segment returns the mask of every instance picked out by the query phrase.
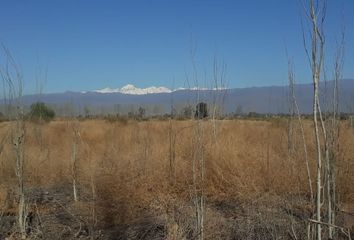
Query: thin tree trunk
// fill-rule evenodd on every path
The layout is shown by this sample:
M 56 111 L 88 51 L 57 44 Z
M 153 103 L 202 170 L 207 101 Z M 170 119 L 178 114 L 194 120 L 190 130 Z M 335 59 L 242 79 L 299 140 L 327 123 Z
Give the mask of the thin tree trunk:
M 311 59 L 308 54 L 310 60 L 311 66 L 313 85 L 314 86 L 313 93 L 313 118 L 315 138 L 316 142 L 317 162 L 316 193 L 316 221 L 321 222 L 322 193 L 323 188 L 322 183 L 322 153 L 320 131 L 321 126 L 318 124 L 321 124 L 325 140 L 325 144 L 326 156 L 327 157 L 328 150 L 326 140 L 326 132 L 324 127 L 322 115 L 320 106 L 319 93 L 319 85 L 321 74 L 323 68 L 324 54 L 324 47 L 323 24 L 325 17 L 326 1 L 317 2 L 310 0 L 309 3 L 309 11 L 308 15 L 312 26 L 311 35 Z M 322 240 L 322 228 L 321 224 L 316 224 L 316 236 L 317 240 Z M 320 118 L 320 123 L 318 122 L 318 118 Z M 324 5 L 320 5 L 321 2 Z M 307 54 L 309 52 L 306 50 Z
M 24 124 L 21 119 L 18 119 L 16 125 L 16 132 L 14 146 L 15 146 L 16 158 L 16 173 L 18 180 L 18 185 L 19 183 L 18 190 L 19 194 L 18 215 L 18 219 L 19 227 L 22 239 L 26 239 L 26 216 L 27 218 L 26 205 L 25 191 L 24 182 L 24 140 L 25 142 L 24 135 Z
M 13 124 L 11 131 L 12 135 L 12 142 L 16 158 L 16 165 L 15 172 L 18 182 L 18 194 L 19 198 L 18 203 L 18 225 L 22 239 L 26 239 L 26 230 L 27 208 L 25 191 L 24 178 L 25 152 L 24 154 L 25 140 L 25 127 L 23 109 L 22 101 L 23 91 L 23 79 L 22 74 L 18 67 L 9 50 L 3 45 L 1 46 L 7 61 L 5 68 L 0 67 L 0 74 L 3 81 L 4 85 L 8 92 L 4 88 L 5 98 L 7 94 L 8 99 L 9 117 Z M 15 107 L 15 111 L 13 111 L 13 107 Z
M 75 202 L 79 201 L 78 200 L 77 180 L 77 160 L 79 137 L 79 131 L 77 123 L 73 123 L 73 127 L 72 125 L 73 131 L 73 138 L 72 147 L 71 166 L 72 181 L 73 193 L 73 197 Z
M 304 128 L 299 108 L 297 102 L 295 92 L 295 77 L 294 73 L 293 64 L 291 60 L 289 60 L 288 65 L 289 90 L 289 98 L 290 104 L 291 106 L 289 110 L 291 115 L 290 119 L 289 128 L 292 128 L 293 115 L 297 114 L 296 115 L 299 123 L 301 134 L 303 145 L 305 161 L 306 166 L 307 176 L 310 194 L 310 199 L 312 203 L 314 200 L 314 196 L 312 184 L 311 172 L 309 163 L 307 145 L 306 141 Z M 290 152 L 294 151 L 294 146 L 292 142 L 290 143 L 289 141 L 288 150 Z M 293 134 L 293 130 L 289 130 L 289 138 L 291 138 Z
M 320 222 L 321 220 L 321 196 L 322 184 L 321 186 L 322 179 L 321 175 L 322 169 L 321 147 L 319 132 L 317 116 L 317 104 L 318 86 L 316 82 L 314 85 L 314 103 L 313 114 L 313 118 L 315 129 L 316 146 L 317 150 L 317 176 L 316 183 L 317 187 L 316 204 L 316 220 Z M 321 240 L 321 225 L 317 223 L 317 240 Z

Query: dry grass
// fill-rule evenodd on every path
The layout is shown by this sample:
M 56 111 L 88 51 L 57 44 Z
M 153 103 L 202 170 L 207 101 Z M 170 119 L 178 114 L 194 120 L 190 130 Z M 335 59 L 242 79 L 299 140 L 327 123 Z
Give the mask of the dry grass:
M 192 178 L 192 161 L 195 148 L 195 121 L 173 121 L 173 130 L 176 134 L 176 178 L 171 185 L 169 158 L 169 121 L 117 122 L 98 120 L 79 121 L 80 138 L 78 164 L 79 203 L 73 203 L 71 192 L 71 166 L 72 122 L 63 120 L 41 125 L 26 123 L 26 183 L 31 201 L 31 209 L 40 208 L 35 211 L 42 219 L 41 232 L 42 236 L 64 238 L 74 235 L 94 235 L 100 239 L 193 239 L 194 212 L 191 194 Z M 305 230 L 304 220 L 311 210 L 303 151 L 300 136 L 296 136 L 296 154 L 289 159 L 287 149 L 287 128 L 286 120 L 278 119 L 273 121 L 225 120 L 217 122 L 216 139 L 212 130 L 213 124 L 209 121 L 203 121 L 202 126 L 204 134 L 203 143 L 205 151 L 206 171 L 206 179 L 204 185 L 207 202 L 206 211 L 206 239 L 276 239 L 276 235 L 291 239 L 291 227 L 301 236 Z M 341 145 L 340 158 L 338 164 L 338 188 L 340 201 L 343 206 L 352 206 L 354 202 L 354 145 L 353 130 L 348 129 L 343 122 L 340 139 Z M 16 207 L 14 197 L 9 197 L 16 184 L 14 173 L 14 156 L 8 140 L 0 156 L 1 175 L 0 200 L 4 210 Z M 312 173 L 315 168 L 314 142 L 311 122 L 304 122 Z M 76 229 L 65 230 L 69 222 L 58 223 L 58 211 L 70 213 L 73 222 L 80 223 Z M 9 123 L 0 123 L 0 137 L 5 136 L 9 127 Z M 81 233 L 83 224 L 87 227 L 86 233 Z M 91 194 L 94 186 L 95 194 Z M 57 216 L 52 220 L 51 215 Z

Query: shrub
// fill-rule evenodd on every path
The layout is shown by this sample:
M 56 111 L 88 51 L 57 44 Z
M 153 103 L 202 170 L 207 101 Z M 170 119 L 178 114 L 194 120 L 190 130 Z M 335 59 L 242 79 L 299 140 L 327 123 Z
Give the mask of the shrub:
M 179 120 L 191 119 L 193 115 L 193 110 L 192 106 L 188 105 L 189 106 L 185 106 L 182 110 L 179 116 L 178 117 Z
M 38 102 L 33 104 L 32 104 L 30 108 L 30 112 L 29 115 L 30 119 L 40 121 L 44 120 L 45 121 L 49 121 L 55 118 L 55 112 L 44 103 L 42 102 Z
M 208 115 L 207 104 L 203 102 L 199 102 L 201 103 L 198 103 L 196 107 L 195 118 L 200 119 L 202 119 L 208 117 Z

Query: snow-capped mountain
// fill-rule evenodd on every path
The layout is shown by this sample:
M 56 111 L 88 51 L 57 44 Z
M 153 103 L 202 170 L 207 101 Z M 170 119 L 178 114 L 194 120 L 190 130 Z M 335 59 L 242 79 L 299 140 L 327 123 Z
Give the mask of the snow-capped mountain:
M 182 87 L 172 90 L 166 87 L 160 86 L 162 87 L 158 87 L 152 86 L 153 87 L 143 88 L 135 87 L 135 86 L 131 84 L 127 84 L 121 88 L 109 88 L 109 87 L 97 90 L 92 91 L 94 92 L 101 93 L 118 93 L 134 95 L 157 94 L 155 93 L 169 93 L 182 90 L 189 90 L 193 91 L 197 90 L 201 91 L 214 90 L 226 90 L 226 88 L 220 88 L 222 87 L 216 88 L 211 88 L 213 89 L 196 87 L 186 88 L 182 88 Z M 85 93 L 87 92 L 83 92 L 81 93 Z
M 164 87 L 156 87 L 154 86 L 146 88 L 138 88 L 131 84 L 129 84 L 121 88 L 104 88 L 99 90 L 95 90 L 92 92 L 105 93 L 118 93 L 136 95 L 153 94 L 160 93 L 170 93 L 173 91 L 168 88 Z

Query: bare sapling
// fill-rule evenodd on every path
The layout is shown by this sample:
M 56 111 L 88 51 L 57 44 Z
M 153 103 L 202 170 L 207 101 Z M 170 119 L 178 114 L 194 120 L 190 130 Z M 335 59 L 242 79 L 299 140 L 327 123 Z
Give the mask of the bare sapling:
M 46 68 L 44 69 L 42 68 L 38 65 L 36 68 L 35 74 L 36 88 L 38 99 L 37 98 L 37 103 L 41 102 L 41 97 L 43 93 L 44 86 L 47 81 L 47 77 L 48 73 Z M 38 121 L 39 124 L 35 124 L 34 127 L 34 134 L 38 143 L 40 150 L 41 154 L 44 150 L 44 145 L 42 129 L 42 123 L 44 119 L 42 118 L 44 117 L 42 112 L 39 112 Z M 43 156 L 39 156 L 40 159 Z
M 326 160 L 326 185 L 328 220 L 327 222 L 329 227 L 329 238 L 334 239 L 336 229 L 331 225 L 336 225 L 336 164 L 338 156 L 339 150 L 339 129 L 340 131 L 339 122 L 339 116 L 340 112 L 339 105 L 339 85 L 342 78 L 342 73 L 344 57 L 344 38 L 345 40 L 344 30 L 343 30 L 340 44 L 339 44 L 335 55 L 334 68 L 334 76 L 332 102 L 332 116 L 330 116 L 330 120 L 327 125 L 328 131 L 327 143 L 328 149 L 328 154 Z
M 307 142 L 306 141 L 304 128 L 300 111 L 299 107 L 297 103 L 295 91 L 295 75 L 294 70 L 293 61 L 289 59 L 288 62 L 288 69 L 289 91 L 289 103 L 291 106 L 289 110 L 290 110 L 290 117 L 289 130 L 288 137 L 292 140 L 289 140 L 288 149 L 289 154 L 293 154 L 295 150 L 295 147 L 292 139 L 294 134 L 294 129 L 292 129 L 294 126 L 293 119 L 296 115 L 298 123 L 299 123 L 300 131 L 303 145 L 305 165 L 306 165 L 307 177 L 310 195 L 310 199 L 312 203 L 314 199 L 314 194 L 313 192 L 311 172 L 309 162 L 307 146 Z
M 337 154 L 339 150 L 339 83 L 342 76 L 342 72 L 344 49 L 344 30 L 342 33 L 342 40 L 337 50 L 334 65 L 334 77 L 332 103 L 332 109 L 328 111 L 332 113 L 324 118 L 321 110 L 321 106 L 319 89 L 322 76 L 325 77 L 324 70 L 324 52 L 325 47 L 324 24 L 326 13 L 327 1 L 323 0 L 319 1 L 309 0 L 309 6 L 306 15 L 310 24 L 310 31 L 311 51 L 309 52 L 306 46 L 306 41 L 304 36 L 305 49 L 310 63 L 313 83 L 313 119 L 316 144 L 317 167 L 316 172 L 316 197 L 315 206 L 316 210 L 315 219 L 310 220 L 316 227 L 316 240 L 322 240 L 322 226 L 328 227 L 328 239 L 335 239 L 335 229 L 339 229 L 335 222 L 336 216 L 336 162 Z M 322 210 L 326 211 L 322 218 Z
M 288 63 L 288 103 L 289 107 L 288 130 L 288 155 L 290 160 L 293 156 L 295 151 L 294 134 L 294 128 L 295 108 L 295 102 L 293 96 L 295 96 L 294 78 L 293 65 L 292 61 L 289 58 Z
M 226 65 L 225 63 L 219 64 L 219 63 L 216 57 L 214 57 L 213 68 L 213 89 L 216 91 L 213 91 L 213 99 L 212 112 L 213 132 L 214 140 L 217 145 L 217 118 L 220 117 L 222 107 L 224 102 L 225 94 L 219 94 L 223 92 L 220 91 L 225 91 L 226 87 L 225 85 L 226 69 Z
M 203 126 L 202 120 L 198 118 L 194 133 L 195 137 L 194 142 L 195 147 L 192 165 L 193 175 L 194 202 L 196 213 L 196 229 L 197 239 L 204 240 L 204 225 L 205 203 L 204 189 L 205 171 L 205 163 L 203 142 L 204 134 Z
M 173 102 L 173 92 L 171 95 L 171 110 L 170 115 L 168 132 L 169 136 L 169 176 L 170 184 L 173 185 L 176 183 L 176 131 L 173 125 L 174 116 L 175 114 Z
M 196 113 L 196 121 L 194 135 L 194 146 L 192 164 L 192 193 L 195 210 L 195 235 L 196 233 L 195 239 L 204 240 L 204 222 L 205 208 L 204 187 L 205 169 L 205 165 L 203 141 L 203 131 L 202 120 L 197 112 Z M 192 77 L 194 84 L 197 88 L 196 94 L 197 107 L 196 111 L 199 111 L 197 105 L 200 102 L 199 79 L 195 57 L 196 57 L 196 46 L 192 46 L 190 54 L 192 62 Z
M 78 151 L 80 139 L 80 135 L 79 124 L 76 120 L 72 124 L 72 145 L 71 164 L 71 171 L 72 179 L 73 195 L 74 201 L 77 202 L 78 200 L 77 178 L 78 176 L 77 169 Z
M 95 163 L 92 157 L 90 145 L 83 139 L 80 138 L 83 147 L 86 160 L 88 162 L 89 172 L 89 182 L 91 198 L 90 201 L 90 218 L 88 222 L 89 222 L 89 235 L 91 240 L 96 239 L 96 228 L 98 220 L 97 217 L 97 201 L 96 180 L 96 175 L 97 167 L 98 167 Z
M 22 101 L 23 91 L 23 76 L 19 68 L 8 49 L 2 44 L 2 49 L 4 53 L 6 62 L 5 66 L 0 68 L 0 72 L 7 94 L 8 108 L 10 111 L 8 112 L 11 123 L 11 139 L 13 148 L 15 155 L 15 173 L 18 183 L 18 212 L 17 221 L 20 233 L 22 239 L 26 239 L 27 221 L 27 205 L 25 191 L 25 178 L 24 174 L 25 158 L 25 132 L 26 130 L 24 118 L 24 113 Z
M 91 208 L 90 235 L 92 240 L 95 239 L 95 234 L 97 222 L 96 203 L 97 196 L 96 191 L 96 185 L 95 178 L 94 174 L 95 174 L 92 164 L 92 162 L 90 159 L 90 178 L 91 196 Z
M 323 202 L 323 162 L 322 150 L 323 141 L 321 141 L 321 128 L 323 136 L 327 135 L 323 126 L 322 121 L 323 121 L 320 104 L 319 90 L 319 86 L 324 63 L 324 52 L 325 38 L 323 29 L 326 13 L 326 1 L 324 0 L 319 1 L 309 0 L 308 9 L 304 5 L 306 17 L 308 18 L 310 26 L 310 35 L 311 47 L 310 51 L 307 49 L 305 37 L 304 35 L 304 40 L 305 50 L 307 54 L 311 69 L 313 88 L 313 116 L 314 132 L 316 143 L 317 168 L 316 171 L 316 200 L 315 204 L 316 212 L 316 221 L 321 223 L 322 219 L 321 211 Z M 316 224 L 316 240 L 322 240 L 322 224 Z

